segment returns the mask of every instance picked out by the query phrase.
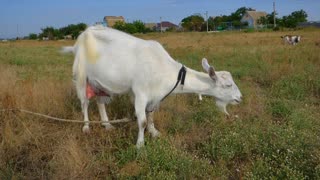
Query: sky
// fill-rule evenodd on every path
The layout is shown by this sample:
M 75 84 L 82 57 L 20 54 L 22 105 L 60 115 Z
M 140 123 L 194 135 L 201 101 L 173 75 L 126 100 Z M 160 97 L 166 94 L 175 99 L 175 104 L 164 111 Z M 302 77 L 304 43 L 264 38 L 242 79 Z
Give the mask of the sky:
M 292 12 L 302 9 L 307 12 L 309 21 L 320 21 L 320 0 L 219 0 L 128 0 L 62 0 L 0 0 L 0 38 L 10 38 L 26 36 L 32 33 L 40 33 L 42 28 L 49 26 L 57 28 L 63 27 L 69 24 L 76 24 L 82 22 L 91 25 L 102 20 L 104 16 L 123 16 L 126 21 L 140 20 L 144 22 L 159 22 L 161 17 L 163 21 L 169 21 L 178 24 L 184 18 L 193 14 L 200 13 L 205 17 L 206 10 L 209 16 L 229 15 L 234 12 L 239 8 L 244 6 L 253 8 L 259 11 L 264 11 L 270 14 L 273 10 L 273 2 L 275 1 L 278 17 L 288 15 Z

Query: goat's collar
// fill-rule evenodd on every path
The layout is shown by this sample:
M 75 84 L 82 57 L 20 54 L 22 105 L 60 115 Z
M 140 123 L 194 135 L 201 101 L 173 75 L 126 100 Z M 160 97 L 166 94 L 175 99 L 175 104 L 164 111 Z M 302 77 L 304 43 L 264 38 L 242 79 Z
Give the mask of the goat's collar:
M 185 81 L 186 73 L 187 71 L 185 66 L 183 64 L 178 74 L 178 76 L 177 81 L 175 85 L 172 89 L 167 95 L 163 97 L 161 101 L 162 101 L 173 92 L 180 82 L 181 80 L 181 85 L 183 86 Z

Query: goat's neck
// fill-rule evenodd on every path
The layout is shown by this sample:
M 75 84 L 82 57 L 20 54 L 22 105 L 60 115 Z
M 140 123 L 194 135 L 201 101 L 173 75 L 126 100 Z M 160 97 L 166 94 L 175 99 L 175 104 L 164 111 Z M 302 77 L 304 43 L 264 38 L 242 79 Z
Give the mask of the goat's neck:
M 206 95 L 212 95 L 214 96 L 212 89 L 214 89 L 214 85 L 213 81 L 209 76 L 208 74 L 200 72 L 198 72 L 189 68 L 187 68 L 186 78 L 185 79 L 185 83 L 183 87 L 181 85 L 177 87 L 174 93 L 196 93 Z

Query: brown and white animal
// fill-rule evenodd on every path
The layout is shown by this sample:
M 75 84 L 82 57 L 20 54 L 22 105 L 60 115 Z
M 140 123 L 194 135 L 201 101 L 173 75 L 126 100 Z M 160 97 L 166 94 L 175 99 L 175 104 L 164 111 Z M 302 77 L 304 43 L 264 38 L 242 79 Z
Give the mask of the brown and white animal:
M 117 30 L 106 27 L 90 27 L 80 35 L 73 47 L 64 47 L 63 52 L 73 52 L 75 56 L 73 67 L 73 73 L 78 97 L 81 102 L 85 124 L 82 129 L 85 133 L 89 131 L 89 125 L 88 108 L 90 96 L 97 95 L 97 102 L 100 115 L 106 130 L 114 127 L 109 123 L 105 107 L 104 97 L 118 94 L 131 93 L 134 97 L 134 105 L 139 129 L 137 143 L 138 148 L 144 145 L 144 131 L 146 127 L 153 137 L 157 137 L 160 134 L 154 126 L 153 119 L 153 113 L 164 97 L 172 91 L 173 94 L 180 93 L 194 93 L 211 96 L 215 97 L 217 106 L 225 113 L 228 114 L 226 107 L 229 104 L 237 104 L 241 102 L 241 93 L 234 81 L 230 73 L 226 71 L 215 71 L 213 67 L 209 65 L 205 57 L 202 61 L 202 65 L 206 73 L 196 71 L 190 68 L 184 66 L 173 59 L 158 42 L 150 40 L 143 40 Z M 176 80 L 181 71 L 185 72 L 185 79 L 180 82 Z M 180 83 L 184 80 L 184 85 Z
M 284 43 L 289 43 L 287 44 L 295 45 L 299 42 L 301 41 L 301 36 L 296 36 L 298 35 L 293 36 L 289 35 L 284 35 L 286 36 L 281 36 L 281 37 L 284 41 Z

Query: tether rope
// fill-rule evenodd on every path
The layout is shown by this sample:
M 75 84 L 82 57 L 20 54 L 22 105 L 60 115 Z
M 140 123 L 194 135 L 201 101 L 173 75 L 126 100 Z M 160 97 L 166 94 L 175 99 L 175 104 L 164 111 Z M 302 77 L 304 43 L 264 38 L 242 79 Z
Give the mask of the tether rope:
M 16 108 L 14 109 L 0 109 L 0 112 L 4 112 L 9 111 L 13 112 L 16 111 L 22 112 L 28 114 L 35 115 L 33 116 L 38 116 L 49 119 L 56 121 L 64 122 L 79 123 L 85 123 L 96 124 L 101 123 L 105 123 L 107 122 L 101 121 L 92 121 L 86 122 L 79 120 L 66 119 L 54 117 L 47 115 L 35 112 L 30 111 L 23 109 Z M 114 124 L 117 123 L 128 122 L 133 121 L 127 118 L 122 118 L 124 119 L 118 119 L 109 121 L 106 123 Z

